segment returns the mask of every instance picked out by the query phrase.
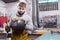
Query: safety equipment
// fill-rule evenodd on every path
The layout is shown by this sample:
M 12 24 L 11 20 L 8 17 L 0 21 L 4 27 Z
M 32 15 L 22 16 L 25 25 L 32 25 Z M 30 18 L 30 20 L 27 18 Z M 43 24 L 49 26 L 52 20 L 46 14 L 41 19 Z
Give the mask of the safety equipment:
M 10 28 L 7 24 L 5 28 L 5 29 L 7 33 L 10 31 Z
M 17 34 L 18 35 L 18 32 L 19 34 L 22 34 L 23 31 L 24 31 L 26 24 L 25 24 L 25 20 L 23 18 L 18 19 L 15 17 L 12 20 L 10 24 L 10 26 L 7 25 L 6 28 L 5 28 L 8 33 L 10 31 L 10 28 L 12 28 L 12 32 L 13 32 L 13 34 L 15 34 L 15 35 Z M 16 33 L 16 34 L 15 33 Z
M 26 23 L 25 25 L 25 20 L 22 18 L 19 19 L 15 17 L 11 20 L 13 21 L 10 23 L 10 28 L 11 26 L 13 35 L 18 36 L 23 33 L 23 32 L 25 29 Z
M 25 19 L 24 21 L 21 17 L 21 19 L 13 18 L 12 22 L 10 23 L 10 27 L 12 27 L 12 29 L 16 30 L 20 30 L 25 29 Z

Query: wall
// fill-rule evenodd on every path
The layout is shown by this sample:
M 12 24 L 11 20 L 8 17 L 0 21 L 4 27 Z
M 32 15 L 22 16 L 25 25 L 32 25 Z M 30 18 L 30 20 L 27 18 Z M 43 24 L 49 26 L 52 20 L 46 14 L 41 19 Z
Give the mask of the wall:
M 0 0 L 0 10 L 2 13 L 3 15 L 6 11 L 6 13 L 8 16 L 15 15 L 18 9 L 18 4 L 19 2 L 8 3 L 4 3 L 4 2 Z M 20 2 L 25 2 L 27 5 L 26 9 L 26 13 L 28 13 L 28 15 L 32 15 L 32 0 L 20 0 Z
M 40 17 L 51 15 L 58 15 L 57 18 L 57 25 L 59 29 L 60 27 L 60 0 L 58 3 L 58 10 L 48 11 L 43 11 L 41 12 L 40 10 L 39 14 L 39 18 Z
M 19 2 L 15 2 L 13 3 L 8 3 L 7 2 L 6 7 L 8 11 L 8 15 L 10 16 L 11 14 L 14 15 L 16 14 L 18 10 L 18 6 Z M 29 15 L 32 15 L 32 1 L 30 0 L 31 1 L 25 0 L 20 0 L 20 2 L 25 2 L 27 5 L 26 9 L 26 13 Z
M 40 11 L 39 13 L 40 17 L 50 15 L 60 15 L 60 0 L 58 3 L 58 10 L 48 11 L 41 11 L 43 12 Z
M 7 13 L 7 11 L 6 6 L 4 2 L 0 0 L 0 15 L 5 15 L 3 14 Z
M 17 4 L 18 6 L 18 2 L 15 2 L 11 3 L 6 3 L 7 13 L 7 14 L 9 17 L 16 14 L 18 9 Z

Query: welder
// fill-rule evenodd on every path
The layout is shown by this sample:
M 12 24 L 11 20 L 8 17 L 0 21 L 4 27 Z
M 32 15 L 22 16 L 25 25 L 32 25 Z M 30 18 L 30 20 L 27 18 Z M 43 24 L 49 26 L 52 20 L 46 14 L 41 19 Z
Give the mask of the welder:
M 20 2 L 18 6 L 19 6 L 19 9 L 16 15 L 11 17 L 11 18 L 7 26 L 6 27 L 6 31 L 9 32 L 10 30 L 8 29 L 12 28 L 12 33 L 11 40 L 28 40 L 28 33 L 31 34 L 32 34 L 33 30 L 34 26 L 33 28 L 32 18 L 29 16 L 31 15 L 29 15 L 25 12 L 26 10 L 26 3 L 22 2 Z

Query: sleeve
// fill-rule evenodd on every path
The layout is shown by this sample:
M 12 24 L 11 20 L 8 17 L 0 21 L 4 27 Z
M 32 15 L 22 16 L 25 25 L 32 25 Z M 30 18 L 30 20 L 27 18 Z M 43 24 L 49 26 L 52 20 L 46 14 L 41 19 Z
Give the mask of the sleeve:
M 9 21 L 5 26 L 5 28 L 6 32 L 10 32 L 10 27 L 11 19 L 9 19 Z
M 29 34 L 31 34 L 33 32 L 34 28 L 32 21 L 32 18 L 30 17 L 26 18 L 28 19 L 26 26 L 26 28 Z

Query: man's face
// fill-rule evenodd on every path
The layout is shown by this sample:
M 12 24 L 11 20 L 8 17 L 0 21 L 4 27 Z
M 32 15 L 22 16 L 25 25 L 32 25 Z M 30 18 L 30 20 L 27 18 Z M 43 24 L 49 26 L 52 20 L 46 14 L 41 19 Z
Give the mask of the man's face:
M 18 13 L 19 12 L 21 14 L 23 14 L 25 11 L 25 7 L 19 7 Z

